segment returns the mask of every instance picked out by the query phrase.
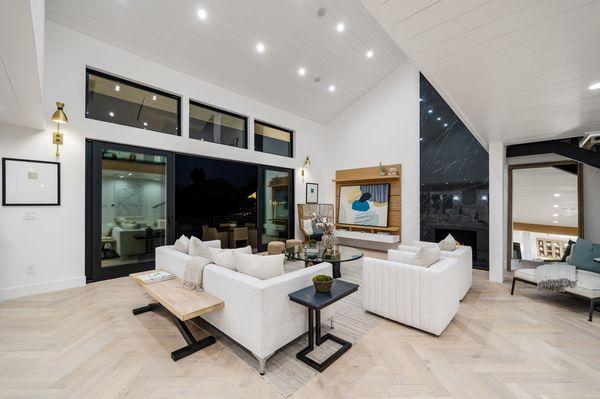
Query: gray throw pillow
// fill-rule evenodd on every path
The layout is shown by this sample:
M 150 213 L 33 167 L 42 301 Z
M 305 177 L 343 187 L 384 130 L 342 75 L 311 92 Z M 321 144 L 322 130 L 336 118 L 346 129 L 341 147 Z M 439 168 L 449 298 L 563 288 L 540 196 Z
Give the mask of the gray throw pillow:
M 595 243 L 579 238 L 578 239 L 576 245 L 571 261 L 574 266 L 578 269 L 599 273 L 600 273 L 600 263 L 595 262 L 593 258 L 600 258 L 600 244 Z

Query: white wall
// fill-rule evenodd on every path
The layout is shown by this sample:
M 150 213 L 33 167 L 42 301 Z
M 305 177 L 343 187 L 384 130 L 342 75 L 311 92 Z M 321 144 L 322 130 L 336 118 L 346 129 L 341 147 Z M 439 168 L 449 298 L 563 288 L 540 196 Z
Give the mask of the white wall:
M 420 235 L 420 208 L 419 204 L 420 194 L 419 184 L 420 180 L 419 117 L 419 72 L 411 62 L 406 62 L 326 126 L 327 131 L 329 166 L 326 178 L 327 184 L 322 202 L 335 203 L 335 185 L 332 181 L 335 177 L 335 170 L 376 166 L 381 162 L 385 164 L 398 163 L 402 164 L 402 224 L 401 237 L 403 242 L 418 240 Z
M 325 129 L 319 124 L 267 105 L 152 62 L 53 23 L 47 21 L 45 36 L 45 114 L 48 118 L 46 131 L 38 132 L 21 128 L 6 126 L 0 128 L 0 156 L 45 160 L 53 160 L 52 131 L 56 126 L 48 119 L 55 109 L 54 101 L 63 101 L 70 123 L 61 127 L 64 134 L 64 145 L 61 150 L 61 184 L 62 204 L 58 207 L 0 207 L 0 299 L 9 298 L 84 284 L 85 139 L 89 138 L 181 152 L 298 169 L 296 176 L 296 201 L 301 202 L 305 194 L 299 171 L 305 155 L 310 155 L 313 165 L 307 171 L 307 178 L 325 187 L 325 170 L 329 165 L 324 137 Z M 182 136 L 178 137 L 84 118 L 85 96 L 85 71 L 86 65 L 182 95 Z M 295 158 L 288 158 L 189 139 L 187 127 L 187 102 L 191 98 L 296 130 Z M 36 212 L 37 220 L 24 220 L 25 212 Z M 253 148 L 253 125 L 250 119 L 249 148 Z M 26 265 L 34 265 L 35 273 L 26 273 Z

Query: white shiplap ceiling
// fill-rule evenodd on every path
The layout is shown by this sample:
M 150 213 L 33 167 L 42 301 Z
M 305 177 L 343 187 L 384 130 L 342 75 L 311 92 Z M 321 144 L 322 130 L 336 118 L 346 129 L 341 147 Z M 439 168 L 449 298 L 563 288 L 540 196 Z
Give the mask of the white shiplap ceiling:
M 191 75 L 318 122 L 327 123 L 408 59 L 358 0 L 138 0 L 47 0 L 47 18 L 53 21 L 136 54 Z M 207 11 L 209 17 L 204 21 L 198 20 L 197 11 L 201 8 Z M 258 42 L 263 42 L 267 48 L 263 54 L 256 54 L 255 47 Z M 341 21 L 345 22 L 346 30 L 341 34 L 336 31 L 336 24 Z M 299 66 L 307 68 L 308 74 L 301 79 L 297 73 Z M 323 6 L 327 11 L 324 17 L 318 18 L 316 13 Z M 368 60 L 364 54 L 371 48 L 376 55 Z M 332 94 L 327 91 L 330 84 L 336 85 L 336 91 Z M 316 77 L 321 77 L 321 83 L 313 82 Z
M 592 130 L 600 130 L 600 90 L 592 92 L 586 89 L 593 82 L 600 81 L 600 1 L 592 0 L 362 0 L 362 2 L 444 97 L 476 136 L 484 143 L 495 142 L 513 143 L 573 136 Z

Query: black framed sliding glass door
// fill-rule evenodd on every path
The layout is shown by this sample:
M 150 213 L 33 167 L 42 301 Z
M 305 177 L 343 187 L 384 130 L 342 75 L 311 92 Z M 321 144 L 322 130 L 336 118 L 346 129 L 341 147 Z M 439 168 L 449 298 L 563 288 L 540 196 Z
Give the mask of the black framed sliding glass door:
M 259 241 L 261 250 L 265 251 L 269 242 L 274 241 L 284 241 L 295 236 L 294 199 L 294 171 L 290 169 L 267 166 L 259 166 L 259 216 L 260 236 Z
M 86 274 L 88 281 L 96 281 L 123 276 L 136 272 L 154 268 L 154 248 L 174 241 L 174 232 L 171 225 L 174 209 L 174 157 L 172 153 L 138 147 L 94 141 L 88 141 L 86 151 Z

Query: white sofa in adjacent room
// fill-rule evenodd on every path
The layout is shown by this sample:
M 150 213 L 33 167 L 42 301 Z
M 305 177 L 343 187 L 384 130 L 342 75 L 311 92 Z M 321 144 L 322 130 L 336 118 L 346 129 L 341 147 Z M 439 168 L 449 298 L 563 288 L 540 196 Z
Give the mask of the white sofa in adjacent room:
M 387 260 L 364 258 L 363 263 L 363 306 L 365 310 L 396 321 L 439 336 L 457 313 L 459 306 L 459 300 L 458 281 L 460 274 L 459 262 L 454 258 L 442 257 L 439 261 L 428 267 L 415 266 L 407 263 L 415 254 L 397 250 L 389 250 Z
M 441 251 L 442 257 L 448 257 L 456 259 L 458 262 L 460 267 L 459 290 L 459 295 L 461 300 L 466 296 L 472 285 L 473 264 L 472 249 L 468 246 L 459 246 L 453 251 Z M 439 244 L 429 242 L 415 241 L 412 246 L 404 245 L 398 246 L 398 250 L 415 253 L 423 246 L 436 246 Z
M 203 272 L 203 289 L 224 301 L 224 308 L 200 316 L 205 320 L 252 353 L 259 363 L 260 372 L 264 373 L 265 361 L 279 349 L 307 332 L 307 313 L 306 308 L 290 301 L 287 294 L 312 285 L 312 276 L 319 274 L 332 275 L 332 265 L 328 263 L 321 263 L 314 266 L 301 269 L 265 280 L 261 280 L 214 264 L 207 265 Z M 156 267 L 167 270 L 182 278 L 187 262 L 192 256 L 174 250 L 172 246 L 164 246 L 156 249 Z M 324 320 L 331 317 L 331 309 L 325 308 L 321 316 Z M 220 240 L 204 242 L 211 247 L 220 247 Z

